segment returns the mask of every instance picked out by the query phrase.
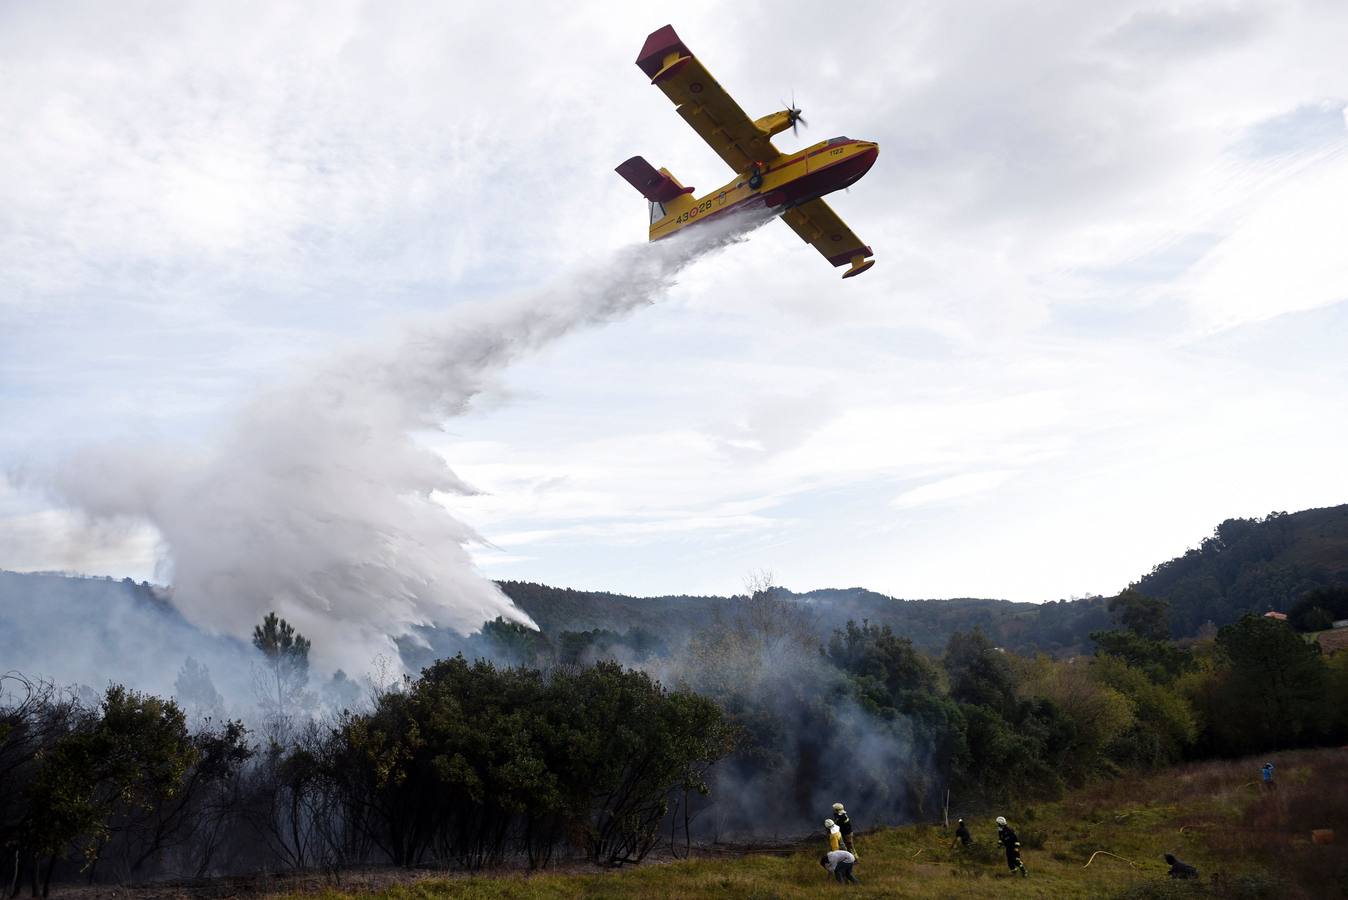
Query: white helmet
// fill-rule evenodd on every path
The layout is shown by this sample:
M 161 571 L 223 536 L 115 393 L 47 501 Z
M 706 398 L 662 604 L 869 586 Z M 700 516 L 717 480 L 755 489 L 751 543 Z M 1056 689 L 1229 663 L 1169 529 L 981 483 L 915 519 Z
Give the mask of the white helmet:
M 835 812 L 844 812 L 844 805 L 841 803 L 834 803 L 832 807 Z
M 835 822 L 831 819 L 824 819 L 824 825 L 826 828 L 830 828 L 834 827 Z
M 1006 818 L 1002 816 L 998 816 L 996 819 L 996 824 L 1000 826 L 1006 826 L 1007 822 Z

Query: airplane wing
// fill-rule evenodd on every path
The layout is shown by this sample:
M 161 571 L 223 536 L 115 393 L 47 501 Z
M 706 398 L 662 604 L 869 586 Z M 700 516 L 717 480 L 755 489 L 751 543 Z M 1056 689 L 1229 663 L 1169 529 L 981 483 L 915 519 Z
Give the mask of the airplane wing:
M 718 83 L 680 40 L 672 27 L 668 25 L 649 35 L 636 63 L 674 103 L 679 113 L 692 127 L 736 173 L 744 173 L 757 163 L 769 164 L 781 155 L 768 136 L 758 129 L 738 104 Z
M 822 199 L 815 199 L 788 210 L 780 216 L 806 242 L 812 245 L 835 267 L 852 263 L 852 268 L 842 276 L 846 278 L 867 270 L 875 261 L 865 258 L 872 255 L 871 247 L 865 245 Z

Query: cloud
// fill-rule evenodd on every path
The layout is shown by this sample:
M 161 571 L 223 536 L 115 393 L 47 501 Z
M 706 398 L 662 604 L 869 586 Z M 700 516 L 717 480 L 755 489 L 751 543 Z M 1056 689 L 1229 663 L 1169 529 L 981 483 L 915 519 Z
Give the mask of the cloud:
M 1130 15 L 1125 22 L 1109 34 L 1104 43 L 1131 55 L 1167 58 L 1208 53 L 1237 47 L 1256 36 L 1269 17 L 1269 10 L 1250 4 L 1195 3 L 1180 7 L 1144 9 Z
M 657 308 L 517 357 L 448 430 L 417 435 L 484 496 L 438 496 L 489 542 L 532 532 L 513 576 L 637 592 L 737 588 L 744 570 L 767 567 L 816 585 L 862 582 L 892 592 L 984 591 L 1031 599 L 1116 587 L 1231 514 L 1330 502 L 1339 474 L 1320 449 L 1341 444 L 1343 362 L 1322 343 L 1342 331 L 1341 274 L 1327 239 L 1344 230 L 1331 199 L 1342 194 L 1334 105 L 1348 95 L 1348 12 L 1333 2 L 851 5 L 826 18 L 696 3 L 680 8 L 679 32 L 752 116 L 771 111 L 793 88 L 813 127 L 784 148 L 843 133 L 880 141 L 881 159 L 862 183 L 828 201 L 877 252 L 876 268 L 844 284 L 784 227 L 773 224 L 713 264 L 685 270 Z M 44 460 L 94 441 L 213 446 L 223 417 L 295 365 L 417 317 L 526 290 L 644 236 L 643 202 L 610 169 L 637 152 L 706 190 L 730 174 L 631 64 L 652 22 L 641 7 L 591 4 L 542 28 L 500 28 L 501 17 L 537 19 L 538 8 L 348 4 L 175 8 L 171 11 L 12 4 L 0 10 L 0 116 L 24 126 L 0 146 L 0 422 L 4 462 Z M 917 485 L 1014 470 L 983 505 L 959 498 L 896 509 L 890 501 Z M 961 563 L 970 534 L 1000 560 L 982 582 Z M 1244 401 L 1260 392 L 1259 425 L 1292 436 L 1281 450 L 1260 440 Z M 1073 549 L 1042 566 L 1016 565 L 1056 542 Z M 58 559 L 34 542 L 22 558 Z M 39 518 L 9 534 L 47 529 Z
M 63 510 L 49 509 L 0 513 L 0 570 L 14 570 L 60 572 L 95 572 L 114 571 L 142 580 L 153 579 L 159 555 L 158 539 L 153 530 L 129 521 L 91 522 L 81 516 Z M 0 503 L 0 511 L 7 505 Z
M 1279 114 L 1250 128 L 1243 143 L 1243 150 L 1254 158 L 1313 152 L 1344 143 L 1348 129 L 1348 108 L 1342 100 L 1321 100 L 1314 103 L 1304 104 L 1290 111 Z
M 1348 140 L 1341 138 L 1335 149 L 1253 202 L 1233 230 L 1198 262 L 1176 288 L 1190 299 L 1197 326 L 1210 331 L 1348 300 L 1348 262 L 1340 236 L 1348 232 Z
M 967 499 L 992 492 L 1006 482 L 1014 474 L 1009 471 L 989 471 L 968 473 L 941 479 L 903 492 L 890 502 L 895 508 L 903 509 Z

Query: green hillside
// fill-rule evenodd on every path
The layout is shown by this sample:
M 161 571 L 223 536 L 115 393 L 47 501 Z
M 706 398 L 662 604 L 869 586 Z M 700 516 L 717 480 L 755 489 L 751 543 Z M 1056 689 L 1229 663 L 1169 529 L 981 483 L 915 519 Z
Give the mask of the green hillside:
M 1117 898 L 1123 900 L 1158 898 L 1341 898 L 1348 890 L 1348 783 L 1341 777 L 1348 753 L 1341 749 L 1280 754 L 1277 790 L 1266 790 L 1256 781 L 1262 758 L 1188 765 L 1099 784 L 1068 794 L 1061 802 L 1005 810 L 1022 839 L 1029 878 L 1010 875 L 993 844 L 992 809 L 969 818 L 976 843 L 972 851 L 953 851 L 951 833 L 938 825 L 912 825 L 859 835 L 856 873 L 861 885 L 847 889 L 846 896 L 910 898 Z M 805 898 L 841 888 L 831 883 L 818 863 L 821 846 L 807 845 L 788 855 L 762 854 L 724 856 L 713 849 L 694 851 L 694 858 L 613 871 L 588 870 L 564 874 L 428 877 L 367 894 L 323 891 L 323 898 L 570 898 Z M 1200 869 L 1198 883 L 1170 881 L 1162 857 L 1167 851 Z M 1311 829 L 1334 829 L 1336 844 L 1323 846 L 1311 842 Z
M 1217 526 L 1213 535 L 1181 556 L 1159 565 L 1134 585 L 1141 593 L 1170 602 L 1171 633 L 1178 638 L 1192 633 L 1209 620 L 1220 626 L 1247 612 L 1287 611 L 1302 595 L 1318 587 L 1348 584 L 1348 505 L 1290 513 L 1273 513 L 1262 519 L 1229 519 Z

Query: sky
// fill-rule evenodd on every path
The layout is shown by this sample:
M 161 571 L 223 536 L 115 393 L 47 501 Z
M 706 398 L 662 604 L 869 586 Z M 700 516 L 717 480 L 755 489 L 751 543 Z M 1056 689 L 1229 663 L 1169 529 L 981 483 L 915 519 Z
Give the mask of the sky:
M 464 524 L 472 560 L 484 576 L 633 594 L 734 593 L 757 571 L 794 590 L 859 586 L 901 597 L 986 596 L 1034 602 L 1115 591 L 1203 539 L 1222 519 L 1348 503 L 1348 242 L 1348 5 L 1307 2 L 861 2 L 820 15 L 817 3 L 554 4 L 326 3 L 0 4 L 0 368 L 0 567 L 171 580 L 174 547 L 143 518 L 86 516 L 40 475 L 96 451 L 151 447 L 168 457 L 222 446 L 222 426 L 276 385 L 434 318 L 536 297 L 645 251 L 646 205 L 612 168 L 637 153 L 703 192 L 732 176 L 633 64 L 646 35 L 667 22 L 753 117 L 795 98 L 810 128 L 775 140 L 787 152 L 839 134 L 880 142 L 875 168 L 829 203 L 875 251 L 875 268 L 847 282 L 779 222 L 680 271 L 675 285 L 633 311 L 513 356 L 454 414 L 420 425 L 414 438 L 476 493 L 436 492 L 433 499 Z

